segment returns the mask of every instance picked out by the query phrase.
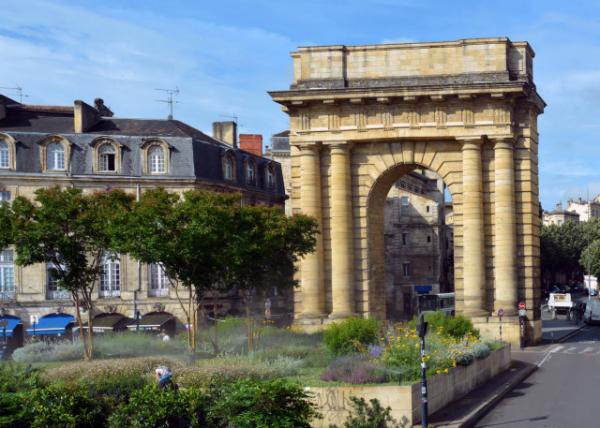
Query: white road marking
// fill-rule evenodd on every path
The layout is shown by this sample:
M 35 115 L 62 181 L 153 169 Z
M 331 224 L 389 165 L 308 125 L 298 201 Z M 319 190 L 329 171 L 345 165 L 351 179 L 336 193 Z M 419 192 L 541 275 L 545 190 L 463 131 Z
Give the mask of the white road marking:
M 587 347 L 580 352 L 579 353 L 581 354 L 589 352 L 595 349 L 592 347 Z
M 557 346 L 549 350 L 544 357 L 537 365 L 539 367 L 540 367 L 544 364 L 547 359 L 549 359 L 552 354 L 557 352 L 564 348 L 565 347 L 561 345 L 557 345 Z
M 571 347 L 569 348 L 564 352 L 571 353 L 578 349 L 577 347 Z

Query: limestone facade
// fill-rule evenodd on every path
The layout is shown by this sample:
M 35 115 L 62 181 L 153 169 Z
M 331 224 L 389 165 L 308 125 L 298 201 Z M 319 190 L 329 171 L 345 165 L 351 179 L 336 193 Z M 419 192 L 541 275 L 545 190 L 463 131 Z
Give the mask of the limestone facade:
M 186 124 L 173 120 L 118 119 L 100 116 L 100 112 L 78 100 L 74 106 L 25 106 L 0 95 L 3 113 L 0 117 L 0 201 L 10 202 L 18 196 L 34 199 L 36 189 L 53 186 L 81 188 L 85 192 L 119 188 L 139 197 L 147 189 L 159 187 L 178 193 L 194 189 L 239 193 L 242 202 L 283 207 L 285 196 L 280 165 L 274 161 L 236 148 L 235 129 L 228 123 L 215 125 L 226 141 L 208 136 Z M 102 312 L 117 312 L 132 318 L 135 305 L 143 314 L 162 308 L 184 321 L 184 315 L 174 290 L 158 267 L 140 264 L 126 255 L 121 255 L 115 260 L 107 260 L 105 267 L 107 275 L 97 283 L 97 311 Z M 14 251 L 5 248 L 0 254 L 0 305 L 27 323 L 31 314 L 40 317 L 58 310 L 73 314 L 73 306 L 68 294 L 57 288 L 52 278 L 52 267 L 41 264 L 24 267 L 14 264 Z M 232 296 L 219 296 L 208 303 L 207 311 L 213 311 L 213 303 L 221 314 L 235 308 L 242 301 Z M 272 296 L 274 312 L 278 311 L 279 302 L 287 296 Z
M 321 228 L 316 251 L 303 259 L 300 268 L 301 287 L 296 296 L 296 322 L 316 325 L 349 313 L 385 318 L 384 207 L 389 188 L 401 177 L 417 168 L 428 168 L 442 177 L 452 195 L 454 223 L 454 268 L 457 310 L 473 318 L 477 324 L 487 324 L 499 308 L 504 309 L 506 328 L 516 328 L 517 301 L 526 302 L 530 324 L 529 338 L 536 340 L 540 335 L 540 313 L 538 149 L 537 117 L 546 106 L 536 91 L 533 76 L 533 51 L 527 42 L 513 42 L 504 37 L 446 42 L 356 46 L 326 46 L 302 47 L 292 54 L 295 75 L 289 90 L 269 92 L 290 117 L 290 139 L 292 162 L 292 210 L 316 216 Z M 338 239 L 344 232 L 350 235 L 347 239 Z
M 563 209 L 562 203 L 558 203 L 555 209 L 551 211 L 545 211 L 543 214 L 543 225 L 557 225 L 559 226 L 569 221 L 577 224 L 580 220 L 580 213 L 574 210 Z
M 385 204 L 385 259 L 386 319 L 411 319 L 416 313 L 416 295 L 420 293 L 436 293 L 453 291 L 453 286 L 448 280 L 448 272 L 451 266 L 448 262 L 447 255 L 449 248 L 445 219 L 444 185 L 441 179 L 428 171 L 415 170 L 399 179 L 391 188 Z

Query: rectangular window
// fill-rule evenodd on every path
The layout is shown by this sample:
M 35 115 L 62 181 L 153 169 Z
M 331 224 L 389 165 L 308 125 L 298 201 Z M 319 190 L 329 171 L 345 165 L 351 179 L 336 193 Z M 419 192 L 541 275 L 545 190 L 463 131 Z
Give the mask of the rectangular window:
M 101 297 L 120 297 L 120 261 L 117 254 L 106 254 L 103 258 L 100 279 L 100 293 Z
M 402 233 L 402 245 L 407 245 L 408 241 L 408 233 Z
M 64 170 L 65 166 L 64 151 L 60 150 L 61 151 L 55 151 L 54 154 L 54 164 L 52 169 L 59 170 Z
M 100 158 L 100 170 L 103 171 L 115 171 L 115 155 L 113 154 L 102 154 Z
M 12 250 L 2 250 L 0 253 L 0 294 L 4 296 L 8 295 L 13 296 L 15 291 L 14 272 L 14 254 Z
M 427 237 L 427 242 L 430 243 L 431 241 L 431 237 L 429 234 Z
M 162 265 L 157 263 L 154 263 L 149 266 L 149 296 L 168 296 L 169 286 L 169 280 L 164 269 Z
M 47 264 L 47 297 L 49 300 L 60 299 L 70 299 L 70 293 L 66 290 L 59 287 L 59 272 L 55 265 L 51 263 Z M 65 269 L 63 265 L 61 265 L 61 269 Z
M 6 150 L 0 150 L 0 168 L 9 168 L 9 153 L 8 149 L 4 149 Z
M 430 211 L 430 206 L 427 205 L 426 208 L 426 212 L 429 213 Z
M 6 202 L 10 203 L 11 201 L 11 192 L 9 191 L 0 191 L 0 203 L 2 202 Z
M 402 268 L 403 276 L 406 277 L 410 277 L 411 273 L 410 264 L 409 262 L 406 262 L 402 264 Z
M 402 200 L 400 201 L 402 206 L 409 206 L 409 197 L 407 196 L 402 196 L 400 199 Z

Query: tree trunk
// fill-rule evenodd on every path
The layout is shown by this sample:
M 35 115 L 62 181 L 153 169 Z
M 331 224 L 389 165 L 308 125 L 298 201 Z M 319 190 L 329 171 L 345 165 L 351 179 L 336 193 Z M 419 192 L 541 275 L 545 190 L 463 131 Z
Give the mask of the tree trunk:
M 92 360 L 94 356 L 93 332 L 93 308 L 90 300 L 88 303 L 88 328 L 87 332 L 88 340 L 88 350 L 89 360 Z
M 79 327 L 80 336 L 84 349 L 84 360 L 90 360 L 88 353 L 88 348 L 86 343 L 87 339 L 83 328 L 83 324 L 81 316 L 80 305 L 80 301 L 79 296 L 77 291 L 72 292 L 73 299 L 75 303 L 76 311 L 76 316 Z

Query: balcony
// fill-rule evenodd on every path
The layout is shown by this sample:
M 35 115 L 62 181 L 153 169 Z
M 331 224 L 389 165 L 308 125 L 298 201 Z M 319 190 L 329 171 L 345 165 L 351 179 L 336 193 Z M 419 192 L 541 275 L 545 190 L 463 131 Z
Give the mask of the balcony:
M 58 289 L 54 290 L 48 290 L 47 293 L 47 299 L 50 300 L 68 300 L 71 298 L 71 294 L 69 291 L 61 289 Z

